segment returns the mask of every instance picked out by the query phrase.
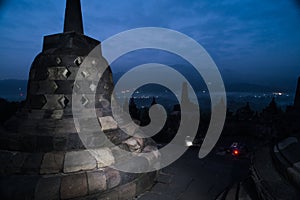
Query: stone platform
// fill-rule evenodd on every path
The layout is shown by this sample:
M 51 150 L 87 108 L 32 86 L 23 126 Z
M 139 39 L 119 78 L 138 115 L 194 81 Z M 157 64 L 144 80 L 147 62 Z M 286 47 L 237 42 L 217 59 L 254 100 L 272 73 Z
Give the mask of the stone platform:
M 300 160 L 300 145 L 298 137 L 289 137 L 277 143 L 273 146 L 261 148 L 254 154 L 251 167 L 251 177 L 246 180 L 234 185 L 230 189 L 226 190 L 218 196 L 217 200 L 237 199 L 254 200 L 258 199 L 265 200 L 298 200 L 300 197 L 300 170 L 299 166 Z M 242 184 L 246 187 L 241 188 Z

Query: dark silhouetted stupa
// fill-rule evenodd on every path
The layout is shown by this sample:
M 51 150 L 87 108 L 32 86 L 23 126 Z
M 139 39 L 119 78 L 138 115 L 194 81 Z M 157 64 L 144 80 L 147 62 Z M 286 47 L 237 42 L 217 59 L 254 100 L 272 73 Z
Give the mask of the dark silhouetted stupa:
M 298 79 L 298 82 L 295 96 L 294 103 L 294 108 L 298 110 L 300 110 L 300 76 Z
M 84 35 L 80 0 L 67 0 L 65 16 L 64 33 L 45 36 L 42 52 L 36 57 L 31 67 L 30 72 L 26 104 L 20 111 L 5 124 L 5 129 L 0 131 L 0 199 L 39 199 L 43 200 L 72 199 L 131 199 L 138 195 L 151 186 L 156 176 L 156 172 L 141 174 L 131 174 L 112 169 L 108 164 L 113 164 L 117 159 L 110 148 L 97 149 L 98 141 L 91 138 L 89 147 L 93 147 L 100 153 L 95 157 L 86 150 L 79 137 L 74 122 L 74 117 L 72 113 L 72 94 L 74 87 L 78 87 L 74 83 L 78 71 L 85 58 L 100 42 Z M 137 139 L 122 132 L 111 116 L 110 97 L 113 87 L 111 68 L 107 68 L 97 86 L 96 102 L 99 102 L 95 106 L 100 126 L 110 140 L 116 145 L 129 151 L 143 152 L 147 149 L 153 149 L 153 146 L 141 139 Z M 101 48 L 98 57 L 85 64 L 101 67 L 106 67 L 107 63 L 101 55 Z M 88 87 L 93 88 L 89 77 L 93 72 L 86 71 L 80 74 L 80 78 L 88 83 Z M 89 98 L 83 96 L 81 100 L 84 106 L 93 109 Z M 85 118 L 86 122 L 88 127 L 89 118 Z

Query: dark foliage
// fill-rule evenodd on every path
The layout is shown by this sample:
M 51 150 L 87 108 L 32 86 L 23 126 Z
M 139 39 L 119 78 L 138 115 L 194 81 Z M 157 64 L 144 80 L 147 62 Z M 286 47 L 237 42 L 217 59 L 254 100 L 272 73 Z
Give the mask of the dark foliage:
M 0 98 L 0 123 L 1 125 L 7 120 L 14 114 L 16 113 L 16 112 L 19 108 L 22 103 L 23 102 L 10 102 L 4 99 Z

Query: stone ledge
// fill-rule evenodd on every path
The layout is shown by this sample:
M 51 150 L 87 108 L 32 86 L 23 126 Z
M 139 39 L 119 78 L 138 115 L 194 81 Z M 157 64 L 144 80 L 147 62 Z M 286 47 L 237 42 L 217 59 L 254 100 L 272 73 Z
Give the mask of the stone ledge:
M 10 189 L 7 191 L 1 190 L 0 193 L 6 199 L 11 199 L 18 198 L 21 196 L 30 199 L 52 200 L 61 199 L 83 200 L 100 199 L 111 199 L 126 200 L 134 198 L 152 187 L 153 183 L 157 176 L 157 172 L 153 172 L 142 174 L 132 174 L 120 172 L 113 169 L 107 168 L 105 171 L 101 170 L 97 170 L 89 172 L 80 172 L 76 174 L 72 174 L 66 175 L 62 174 L 42 176 L 27 176 L 19 175 L 2 177 L 0 180 L 1 184 L 5 184 Z

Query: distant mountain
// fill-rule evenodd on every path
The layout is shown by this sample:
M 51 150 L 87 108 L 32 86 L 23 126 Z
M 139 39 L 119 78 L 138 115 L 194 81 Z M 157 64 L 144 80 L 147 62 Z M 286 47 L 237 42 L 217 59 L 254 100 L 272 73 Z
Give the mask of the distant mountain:
M 289 90 L 281 88 L 274 86 L 268 86 L 250 83 L 233 83 L 228 81 L 230 80 L 225 80 L 225 87 L 227 92 L 252 92 L 261 93 L 280 92 L 290 92 Z M 196 86 L 196 90 L 200 91 L 205 90 L 207 90 L 207 88 L 205 84 L 202 80 L 200 81 L 199 82 L 199 77 L 194 74 L 196 73 L 191 73 L 189 81 L 190 80 L 191 81 L 190 83 L 195 86 Z M 118 72 L 113 74 L 114 80 L 115 82 L 119 80 L 122 76 L 125 73 L 123 72 Z
M 226 91 L 229 92 L 262 92 L 260 93 L 266 92 L 264 93 L 273 92 L 288 92 L 281 88 L 268 86 L 261 85 L 248 83 L 227 83 L 225 82 Z M 3 95 L 13 95 L 21 93 L 19 92 L 26 93 L 27 89 L 27 80 L 15 80 L 12 79 L 8 80 L 0 80 L 0 96 Z M 204 84 L 194 83 L 199 91 L 206 90 L 206 86 Z M 124 74 L 120 72 L 119 72 L 114 74 L 114 80 L 115 82 Z M 147 87 L 143 89 L 148 90 L 152 88 Z M 192 85 L 194 81 L 192 78 Z
M 227 84 L 226 87 L 227 92 L 259 92 L 263 93 L 276 92 L 289 92 L 281 88 L 268 86 L 260 85 L 256 84 L 244 83 L 234 83 L 232 84 Z

